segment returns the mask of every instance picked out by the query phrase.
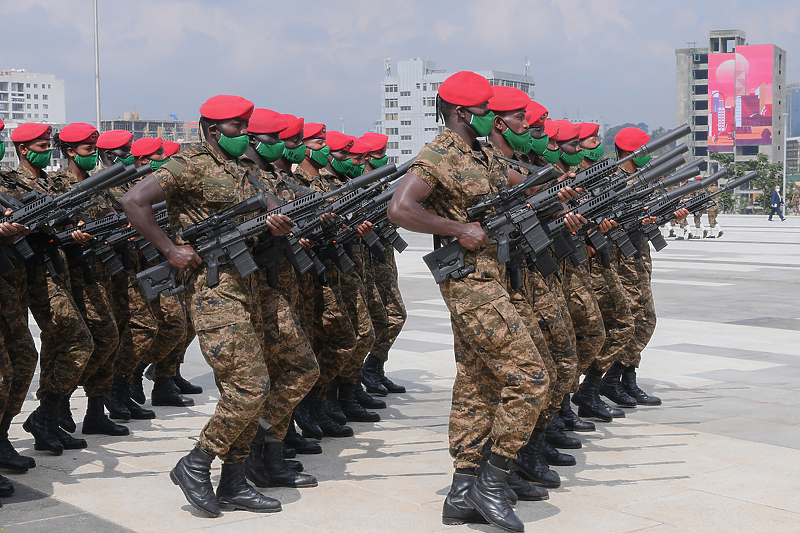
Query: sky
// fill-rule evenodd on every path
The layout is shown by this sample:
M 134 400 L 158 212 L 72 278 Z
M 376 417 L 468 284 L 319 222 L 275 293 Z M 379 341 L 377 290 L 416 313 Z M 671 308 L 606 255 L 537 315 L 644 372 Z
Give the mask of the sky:
M 344 117 L 348 134 L 364 133 L 379 119 L 384 58 L 390 58 L 394 70 L 399 59 L 426 58 L 448 72 L 491 69 L 522 73 L 527 56 L 535 83 L 535 99 L 550 109 L 551 116 L 576 120 L 603 116 L 608 125 L 646 122 L 651 127 L 675 127 L 675 48 L 685 48 L 688 40 L 707 47 L 709 29 L 743 29 L 749 44 L 775 44 L 787 50 L 787 83 L 800 82 L 800 3 L 796 0 L 707 1 L 599 0 L 405 0 L 392 2 L 377 0 L 275 2 L 267 0 L 99 0 L 101 113 L 104 120 L 123 116 L 126 110 L 138 111 L 142 118 L 196 120 L 200 104 L 214 94 L 237 94 L 252 100 L 257 106 L 294 114 L 339 130 Z M 52 74 L 66 81 L 67 121 L 94 121 L 93 0 L 0 0 L 0 10 L 4 15 L 0 70 L 13 68 Z

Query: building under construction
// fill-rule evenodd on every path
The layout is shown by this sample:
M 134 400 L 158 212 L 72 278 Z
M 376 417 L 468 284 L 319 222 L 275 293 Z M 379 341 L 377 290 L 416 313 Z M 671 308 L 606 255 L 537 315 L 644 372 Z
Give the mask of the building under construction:
M 101 121 L 101 131 L 116 130 L 124 130 L 132 132 L 135 140 L 145 137 L 159 137 L 163 139 L 183 144 L 197 141 L 197 122 L 187 122 L 179 120 L 164 120 L 142 119 L 138 112 L 126 112 L 122 118 Z

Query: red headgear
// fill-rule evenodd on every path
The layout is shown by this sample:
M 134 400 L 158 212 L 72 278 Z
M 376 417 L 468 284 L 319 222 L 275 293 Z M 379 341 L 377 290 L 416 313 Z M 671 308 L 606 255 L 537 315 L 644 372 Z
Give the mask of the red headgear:
M 209 98 L 200 108 L 200 115 L 210 120 L 224 120 L 236 118 L 240 118 L 246 120 L 250 118 L 254 109 L 254 104 L 248 100 L 240 96 L 224 95 L 219 95 Z
M 467 71 L 462 71 L 449 76 L 440 86 L 438 92 L 439 96 L 445 101 L 454 105 L 467 106 L 476 106 L 485 103 L 494 95 L 494 91 L 487 79 L 473 72 Z

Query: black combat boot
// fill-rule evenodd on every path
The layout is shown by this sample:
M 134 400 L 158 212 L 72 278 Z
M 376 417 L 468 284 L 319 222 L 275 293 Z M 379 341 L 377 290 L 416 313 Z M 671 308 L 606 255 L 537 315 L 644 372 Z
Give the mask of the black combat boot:
M 176 371 L 175 375 L 172 379 L 175 384 L 178 388 L 181 394 L 186 395 L 196 394 L 200 394 L 204 391 L 202 387 L 194 384 L 187 380 L 181 375 L 180 370 L 181 363 L 179 361 L 176 365 Z
M 74 450 L 87 448 L 88 444 L 86 440 L 81 438 L 77 438 L 68 433 L 61 428 L 57 426 L 55 428 L 55 433 L 57 437 L 62 445 L 64 450 Z
M 138 420 L 156 419 L 156 414 L 153 410 L 147 409 L 142 407 L 132 399 L 130 398 L 129 393 L 131 391 L 127 390 L 128 395 L 125 399 L 125 404 L 129 411 L 131 415 L 131 419 Z
M 476 470 L 477 475 L 480 476 L 483 469 L 485 469 L 491 456 L 492 452 L 491 450 L 493 443 L 492 439 L 487 439 L 481 451 L 481 458 L 478 462 L 478 466 Z M 506 497 L 508 498 L 509 502 L 512 506 L 516 505 L 518 498 L 516 494 L 506 482 L 505 489 Z
M 267 433 L 260 425 L 251 443 L 249 454 L 245 461 L 245 475 L 248 480 L 258 487 L 266 487 L 270 481 L 264 467 L 263 456 L 263 446 Z
M 599 395 L 600 380 L 602 375 L 601 372 L 593 367 L 590 367 L 585 375 L 578 391 L 572 395 L 572 403 L 579 407 L 578 415 L 582 417 L 587 416 L 595 417 L 605 422 L 611 422 L 613 418 L 612 414 L 604 405 Z
M 299 454 L 322 454 L 322 447 L 317 443 L 310 442 L 297 432 L 294 423 L 294 419 L 291 420 L 284 442 L 290 446 Z
M 320 392 L 320 388 L 314 386 L 305 397 L 300 401 L 295 410 L 294 418 L 304 437 L 308 438 L 323 439 L 323 433 L 317 422 L 315 414 L 314 407 L 317 398 Z M 290 444 L 300 453 L 299 449 L 290 440 Z
M 464 501 L 464 496 L 468 490 L 477 479 L 477 476 L 474 470 L 466 469 L 457 469 L 454 474 L 450 490 L 447 495 L 443 505 L 442 520 L 443 524 L 448 525 L 458 525 L 475 523 L 480 524 L 484 524 L 488 523 L 478 511 Z
M 540 501 L 549 499 L 549 494 L 546 488 L 540 487 L 534 487 L 520 477 L 513 468 L 506 481 L 508 488 L 514 492 L 518 500 L 527 501 Z
M 575 457 L 569 454 L 562 453 L 545 440 L 542 445 L 542 455 L 547 463 L 548 465 L 557 466 L 573 466 L 577 463 Z
M 559 418 L 562 422 L 565 430 L 568 430 L 578 432 L 589 432 L 597 430 L 594 423 L 582 420 L 572 409 L 570 403 L 570 397 L 568 392 L 564 397 L 559 410 Z
M 282 442 L 274 438 L 267 436 L 263 442 L 262 451 L 262 463 L 267 475 L 268 484 L 263 486 L 274 487 L 292 487 L 296 488 L 311 487 L 316 487 L 318 484 L 316 477 L 308 474 L 302 473 L 290 467 L 283 457 L 281 451 Z
M 378 373 L 381 384 L 386 388 L 389 393 L 405 393 L 406 391 L 405 387 L 397 384 L 390 380 L 385 374 L 384 366 L 386 361 L 378 361 Z
M 105 399 L 105 405 L 109 412 L 110 419 L 119 419 L 125 421 L 131 420 L 131 414 L 125 402 L 129 394 L 129 385 L 125 376 L 114 371 L 114 376 L 112 384 L 111 392 Z
M 0 476 L 0 497 L 9 497 L 13 495 L 15 491 L 13 484 L 8 479 L 1 475 Z
M 143 376 L 150 381 L 155 381 L 155 368 L 154 364 L 150 363 L 145 369 Z
M 153 406 L 191 407 L 195 404 L 194 400 L 181 395 L 178 388 L 174 383 L 171 377 L 156 377 L 154 386 L 151 395 L 151 402 Z
M 372 397 L 364 390 L 361 382 L 361 378 L 359 378 L 354 387 L 354 397 L 359 404 L 366 409 L 384 409 L 388 406 L 384 401 Z
M 130 396 L 137 404 L 143 405 L 146 400 L 145 394 L 143 388 L 143 374 L 147 365 L 141 361 L 135 368 L 131 376 L 130 391 Z
M 99 434 L 111 436 L 123 436 L 131 434 L 129 430 L 126 426 L 116 424 L 110 420 L 105 413 L 104 406 L 104 398 L 101 396 L 88 397 L 88 402 L 87 409 L 82 428 L 82 434 Z
M 623 410 L 619 408 L 611 407 L 608 403 L 604 402 L 601 397 L 601 403 L 604 408 L 610 412 L 613 418 L 625 418 L 626 416 Z M 579 411 L 580 413 L 580 408 Z
M 569 449 L 580 449 L 582 445 L 581 441 L 577 438 L 568 436 L 563 430 L 558 428 L 554 421 L 547 426 L 545 433 L 545 441 L 556 448 Z
M 354 385 L 349 385 L 341 384 L 339 387 L 339 404 L 347 420 L 361 422 L 378 422 L 382 419 L 378 413 L 368 411 L 358 403 L 354 396 Z
M 62 397 L 58 405 L 57 412 L 57 425 L 69 433 L 74 433 L 77 429 L 76 424 L 72 415 L 70 403 L 71 396 L 71 392 Z
M 221 510 L 219 502 L 214 492 L 210 477 L 210 470 L 214 457 L 196 447 L 190 453 L 179 460 L 175 467 L 171 470 L 170 475 L 171 481 L 182 490 L 187 500 L 191 505 L 213 517 L 219 516 Z M 242 463 L 242 479 L 244 482 L 243 469 L 244 465 Z
M 663 404 L 660 398 L 646 393 L 639 387 L 636 381 L 636 368 L 633 366 L 629 366 L 624 369 L 622 376 L 622 385 L 624 389 L 630 396 L 634 398 L 637 404 L 642 405 L 654 406 Z
M 59 395 L 49 392 L 45 392 L 40 400 L 40 406 L 30 414 L 28 418 L 23 424 L 23 429 L 34 436 L 34 450 L 48 450 L 57 455 L 62 455 L 64 448 L 56 434 L 57 422 L 57 410 L 60 399 Z
M 327 386 L 326 391 L 326 398 L 323 402 L 323 408 L 332 420 L 341 425 L 346 424 L 348 420 L 339 403 L 338 392 L 340 384 L 339 378 L 337 377 L 332 380 Z
M 600 383 L 599 392 L 613 402 L 620 406 L 629 408 L 636 407 L 637 401 L 626 392 L 621 382 L 622 373 L 625 368 L 621 363 L 615 362 L 602 378 Z
M 376 358 L 372 354 L 368 355 L 363 364 L 361 370 L 361 380 L 367 392 L 383 397 L 388 395 L 388 391 L 381 381 L 381 376 L 379 370 L 379 365 L 380 361 Z
M 0 422 L 0 468 L 9 470 L 16 473 L 23 473 L 36 466 L 35 460 L 31 457 L 21 456 L 14 448 L 9 439 L 8 434 L 12 418 L 8 416 L 4 416 Z
M 557 488 L 561 485 L 560 476 L 554 471 L 549 468 L 543 454 L 542 449 L 545 435 L 543 430 L 534 430 L 527 444 L 518 451 L 518 455 L 514 467 L 517 473 L 524 479 L 537 485 L 549 488 Z
M 281 505 L 279 501 L 263 495 L 248 484 L 245 477 L 245 463 L 225 463 L 222 467 L 219 485 L 216 492 L 216 497 L 219 504 L 219 508 L 225 511 L 243 510 L 258 513 L 269 513 L 281 511 Z
M 284 441 L 283 443 L 282 452 L 284 458 L 287 459 L 291 459 L 296 458 L 297 454 L 296 450 Z
M 476 510 L 490 523 L 502 529 L 512 532 L 524 532 L 524 525 L 515 514 L 506 495 L 505 488 L 510 469 L 511 460 L 492 453 L 487 465 L 478 475 L 476 481 L 469 487 L 464 496 L 465 503 Z
M 324 436 L 340 438 L 343 437 L 351 437 L 355 434 L 351 427 L 344 425 L 340 425 L 328 416 L 323 407 L 322 402 L 316 401 L 314 407 L 314 413 L 318 424 Z

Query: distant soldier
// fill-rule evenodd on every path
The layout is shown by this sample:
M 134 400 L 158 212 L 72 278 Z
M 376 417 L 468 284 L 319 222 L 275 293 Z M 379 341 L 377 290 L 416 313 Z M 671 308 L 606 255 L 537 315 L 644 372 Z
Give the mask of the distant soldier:
M 800 191 L 795 183 L 793 186 L 793 191 L 791 199 L 791 207 L 795 215 L 800 215 Z

